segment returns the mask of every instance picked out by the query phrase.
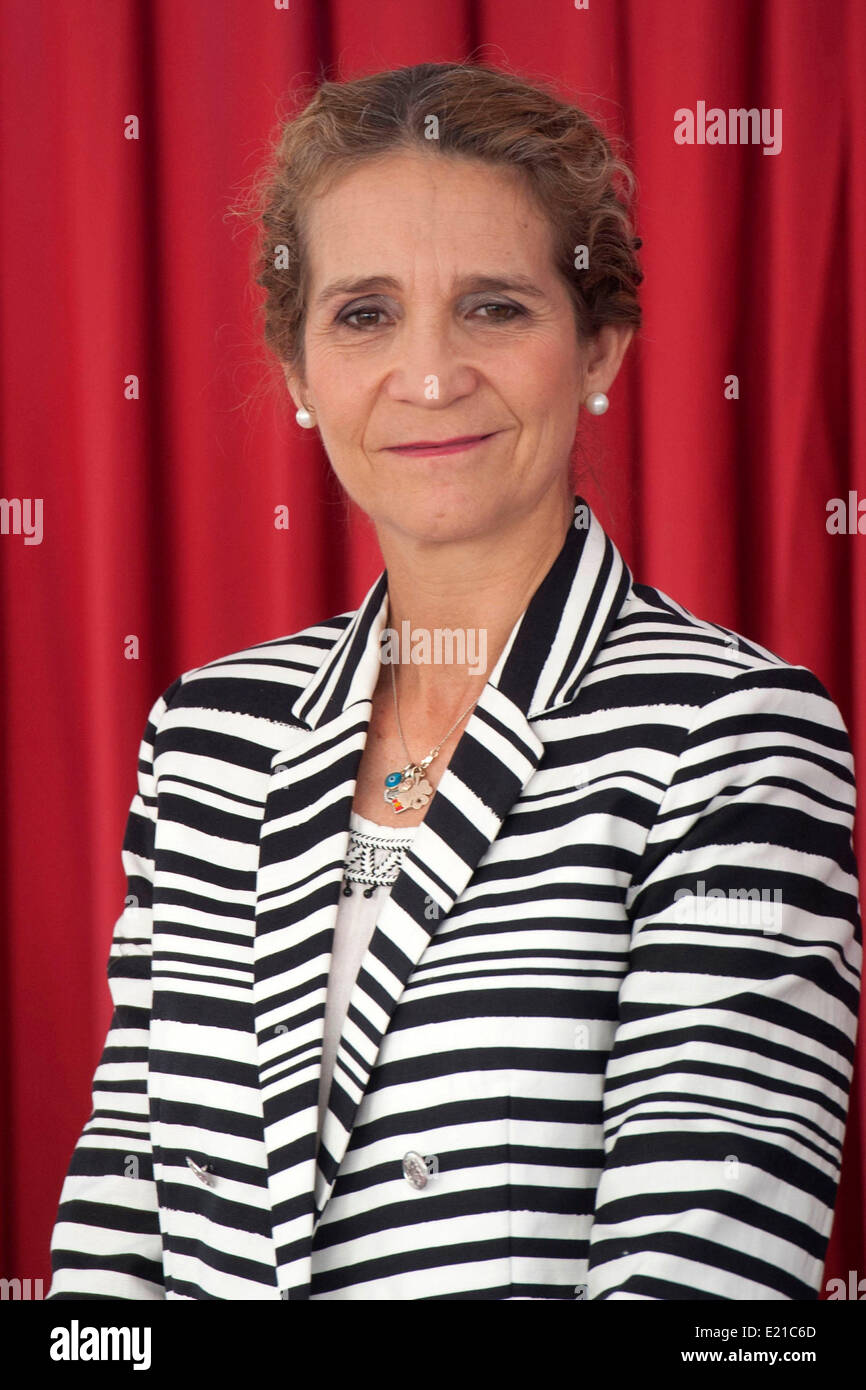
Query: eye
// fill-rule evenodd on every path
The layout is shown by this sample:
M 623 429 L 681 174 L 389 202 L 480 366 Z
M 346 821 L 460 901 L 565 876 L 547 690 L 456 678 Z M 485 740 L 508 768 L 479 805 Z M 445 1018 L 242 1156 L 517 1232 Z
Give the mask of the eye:
M 526 311 L 522 306 L 507 302 L 488 302 L 478 306 L 476 311 L 483 310 L 505 311 L 502 315 L 498 313 L 494 314 L 490 322 L 510 322 L 516 316 L 525 315 Z
M 353 328 L 361 329 L 378 327 L 379 323 L 374 316 L 381 315 L 385 312 L 380 306 L 369 304 L 343 310 L 337 317 L 337 323 L 346 324 Z M 366 322 L 351 322 L 359 316 L 373 316 L 373 320 L 367 317 Z

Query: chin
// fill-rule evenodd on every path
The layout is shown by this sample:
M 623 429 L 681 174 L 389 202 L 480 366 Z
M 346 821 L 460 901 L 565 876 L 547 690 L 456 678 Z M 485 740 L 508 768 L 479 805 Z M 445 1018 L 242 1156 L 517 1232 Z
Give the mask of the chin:
M 496 496 L 488 493 L 482 500 L 474 496 L 457 495 L 456 489 L 445 495 L 431 488 L 430 496 L 424 499 L 417 496 L 407 497 L 404 506 L 400 506 L 398 497 L 392 493 L 375 522 L 415 541 L 444 543 L 468 540 L 482 535 L 495 528 L 502 518 L 502 509 Z

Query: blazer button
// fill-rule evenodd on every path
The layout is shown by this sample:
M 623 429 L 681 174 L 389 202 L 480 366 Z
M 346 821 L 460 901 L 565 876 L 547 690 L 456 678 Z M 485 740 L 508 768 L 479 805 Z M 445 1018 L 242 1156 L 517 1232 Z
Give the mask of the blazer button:
M 428 1170 L 423 1156 L 414 1151 L 408 1151 L 402 1161 L 402 1168 L 405 1179 L 412 1187 L 420 1190 L 427 1186 L 428 1178 Z
M 216 1180 L 212 1173 L 208 1170 L 210 1165 L 204 1165 L 200 1166 L 187 1156 L 186 1161 L 191 1170 L 201 1182 L 211 1187 L 215 1186 Z

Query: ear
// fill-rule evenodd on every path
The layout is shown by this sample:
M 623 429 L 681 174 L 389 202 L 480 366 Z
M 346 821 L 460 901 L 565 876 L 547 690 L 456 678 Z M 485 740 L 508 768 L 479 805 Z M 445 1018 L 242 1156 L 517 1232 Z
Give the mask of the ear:
M 598 332 L 587 348 L 585 376 L 583 386 L 584 393 L 602 392 L 607 393 L 618 373 L 626 351 L 634 333 L 633 327 L 625 325 L 604 325 Z
M 308 404 L 306 386 L 302 379 L 293 372 L 287 364 L 283 364 L 282 368 L 288 390 L 297 409 Z

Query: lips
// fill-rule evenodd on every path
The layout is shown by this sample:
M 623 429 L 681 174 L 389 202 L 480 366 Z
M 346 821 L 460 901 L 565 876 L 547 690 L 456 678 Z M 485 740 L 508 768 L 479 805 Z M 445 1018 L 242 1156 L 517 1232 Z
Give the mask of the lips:
M 394 446 L 402 448 L 445 446 L 474 442 L 489 436 L 481 434 L 455 437 L 441 440 L 435 440 L 414 441 Z
M 496 431 L 484 434 L 457 436 L 440 440 L 432 440 L 412 441 L 390 446 L 388 450 L 405 454 L 418 453 L 431 453 L 449 451 L 456 451 L 477 445 L 492 437 Z

